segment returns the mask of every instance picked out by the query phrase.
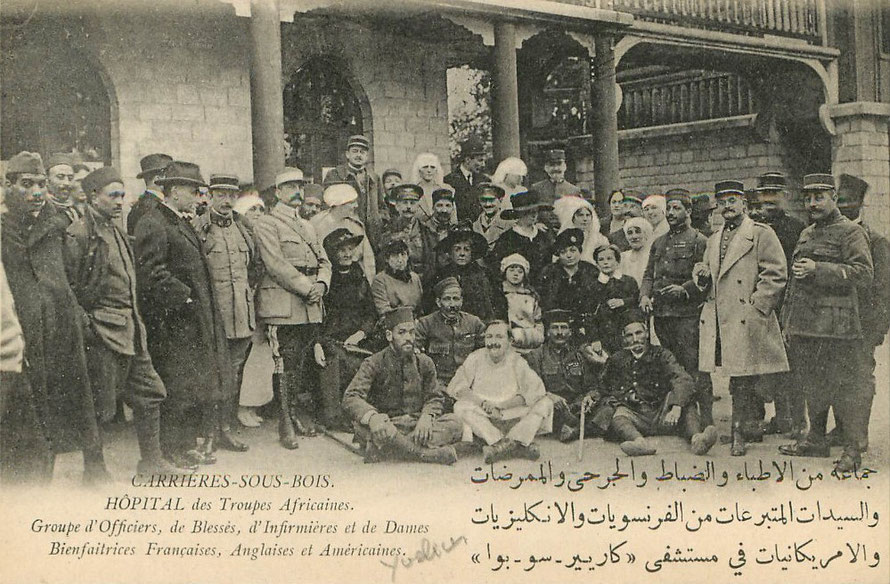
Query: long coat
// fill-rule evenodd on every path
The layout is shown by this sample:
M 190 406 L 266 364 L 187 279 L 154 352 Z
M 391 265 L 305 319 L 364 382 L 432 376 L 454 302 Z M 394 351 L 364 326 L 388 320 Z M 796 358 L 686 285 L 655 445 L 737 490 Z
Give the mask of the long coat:
M 346 164 L 337 166 L 329 171 L 325 177 L 323 183 L 325 187 L 335 183 L 347 183 L 354 187 L 359 194 L 358 205 L 358 214 L 366 229 L 368 237 L 372 244 L 376 243 L 382 226 L 382 218 L 388 208 L 385 200 L 382 182 L 380 178 L 370 167 L 366 167 L 364 174 L 360 180 Z
M 214 295 L 211 278 L 198 235 L 190 223 L 163 204 L 147 212 L 135 227 L 137 284 L 141 311 L 147 328 L 149 352 L 156 370 L 164 382 L 168 391 L 167 405 L 178 409 L 218 400 L 232 393 L 235 381 L 228 354 L 226 334 Z
M 755 375 L 789 371 L 789 366 L 775 310 L 782 296 L 787 280 L 787 269 L 785 256 L 778 238 L 770 227 L 745 217 L 729 245 L 721 266 L 720 259 L 720 244 L 724 228 L 722 227 L 708 239 L 704 260 L 710 270 L 712 281 L 701 315 L 700 324 L 699 368 L 702 372 L 715 372 L 716 346 L 719 334 L 722 371 L 731 376 Z
M 151 192 L 146 191 L 136 200 L 130 209 L 126 221 L 128 234 L 132 236 L 134 235 L 136 225 L 147 212 L 161 205 L 162 201 L 159 197 Z
M 50 204 L 45 204 L 29 228 L 23 218 L 12 211 L 2 214 L 2 260 L 25 341 L 24 357 L 26 364 L 23 370 L 29 380 L 31 403 L 40 427 L 33 430 L 50 438 L 56 451 L 67 451 L 94 445 L 99 441 L 93 397 L 89 381 L 83 341 L 84 315 L 68 283 L 63 258 L 68 221 Z

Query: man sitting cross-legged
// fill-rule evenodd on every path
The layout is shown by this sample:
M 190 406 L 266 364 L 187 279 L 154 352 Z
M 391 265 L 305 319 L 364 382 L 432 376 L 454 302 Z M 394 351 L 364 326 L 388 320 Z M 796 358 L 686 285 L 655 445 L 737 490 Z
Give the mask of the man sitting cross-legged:
M 700 455 L 707 453 L 716 441 L 718 435 L 713 425 L 701 430 L 701 420 L 694 402 L 694 383 L 692 378 L 669 351 L 659 346 L 650 345 L 646 317 L 634 311 L 626 316 L 621 333 L 623 348 L 609 357 L 602 375 L 601 393 L 606 394 L 599 407 L 614 407 L 610 430 L 620 441 L 621 451 L 630 456 L 655 454 L 656 449 L 644 436 L 679 433 L 690 440 L 693 453 Z
M 452 414 L 443 414 L 445 398 L 438 383 L 434 363 L 427 355 L 415 353 L 415 323 L 412 308 L 400 306 L 383 317 L 389 347 L 365 359 L 344 393 L 343 407 L 353 420 L 356 441 L 365 446 L 365 462 L 376 462 L 385 458 L 405 458 L 429 463 L 452 464 L 457 460 L 455 449 L 449 445 L 460 440 L 463 424 Z
M 535 434 L 552 432 L 553 401 L 547 397 L 543 382 L 522 357 L 512 349 L 509 323 L 497 320 L 489 323 L 485 331 L 485 347 L 472 352 L 459 368 L 446 390 L 455 400 L 454 413 L 477 436 L 481 437 L 487 444 L 483 449 L 484 461 L 489 463 L 517 456 L 535 460 L 541 455 L 534 441 Z

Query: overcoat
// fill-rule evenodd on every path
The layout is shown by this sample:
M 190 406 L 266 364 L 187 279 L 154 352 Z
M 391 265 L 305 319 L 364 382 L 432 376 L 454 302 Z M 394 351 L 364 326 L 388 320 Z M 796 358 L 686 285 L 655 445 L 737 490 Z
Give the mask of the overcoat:
M 31 404 L 40 427 L 33 430 L 50 438 L 56 451 L 63 452 L 94 445 L 98 442 L 98 430 L 92 392 L 89 381 L 83 339 L 83 313 L 68 283 L 64 263 L 65 230 L 69 222 L 49 203 L 43 205 L 36 218 L 23 218 L 11 210 L 1 215 L 2 259 L 25 342 L 23 371 L 29 380 Z
M 710 270 L 712 280 L 700 318 L 699 366 L 701 371 L 714 372 L 717 366 L 715 362 L 718 336 L 720 341 L 722 370 L 729 376 L 748 376 L 789 371 L 789 366 L 775 310 L 782 296 L 787 280 L 787 266 L 783 249 L 774 231 L 768 226 L 744 217 L 728 247 L 722 265 L 720 261 L 720 245 L 725 226 L 721 228 L 708 239 L 704 260 Z
M 148 347 L 155 369 L 163 380 L 168 392 L 167 405 L 178 409 L 218 400 L 232 394 L 235 381 L 228 354 L 226 334 L 213 290 L 211 277 L 198 234 L 190 223 L 164 204 L 146 212 L 135 228 L 135 246 L 138 296 L 142 315 L 148 332 Z

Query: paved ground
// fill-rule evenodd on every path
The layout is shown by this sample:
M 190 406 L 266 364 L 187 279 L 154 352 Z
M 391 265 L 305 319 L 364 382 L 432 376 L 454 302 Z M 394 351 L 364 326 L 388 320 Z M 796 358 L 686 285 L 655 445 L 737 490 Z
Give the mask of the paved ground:
M 301 440 L 300 448 L 294 451 L 286 451 L 277 444 L 277 425 L 269 419 L 259 428 L 241 430 L 241 437 L 252 446 L 248 453 L 218 452 L 218 464 L 202 469 L 214 473 L 231 473 L 322 472 L 342 476 L 353 476 L 358 473 L 398 484 L 404 479 L 442 488 L 466 483 L 467 478 L 481 462 L 479 457 L 464 459 L 452 467 L 437 467 L 408 463 L 387 463 L 369 466 L 329 438 L 320 436 Z M 870 427 L 870 450 L 865 456 L 864 465 L 885 471 L 888 460 L 888 435 L 890 431 L 890 399 L 888 367 L 890 348 L 886 343 L 880 350 L 877 371 L 878 387 Z M 540 440 L 543 461 L 550 460 L 554 468 L 578 469 L 614 467 L 616 457 L 624 457 L 616 445 L 597 438 L 585 441 L 583 463 L 577 461 L 577 444 L 566 446 L 548 437 Z M 138 456 L 135 439 L 131 428 L 123 427 L 112 431 L 107 438 L 106 456 L 110 471 L 120 482 L 128 481 Z M 80 454 L 65 454 L 57 460 L 54 484 L 60 487 L 79 486 L 82 466 Z M 688 452 L 688 447 L 682 440 L 674 438 L 657 438 L 658 455 L 690 464 L 701 464 L 701 460 Z M 714 391 L 723 398 L 715 403 L 715 416 L 720 433 L 728 433 L 730 408 L 730 401 L 725 385 L 717 380 Z M 780 436 L 768 436 L 762 444 L 750 445 L 748 459 L 778 460 L 777 446 L 788 441 Z M 739 462 L 729 457 L 729 446 L 717 444 L 708 457 L 716 462 Z M 801 465 L 806 464 L 812 469 L 831 469 L 831 459 L 801 459 Z M 839 449 L 834 449 L 832 454 L 839 455 Z

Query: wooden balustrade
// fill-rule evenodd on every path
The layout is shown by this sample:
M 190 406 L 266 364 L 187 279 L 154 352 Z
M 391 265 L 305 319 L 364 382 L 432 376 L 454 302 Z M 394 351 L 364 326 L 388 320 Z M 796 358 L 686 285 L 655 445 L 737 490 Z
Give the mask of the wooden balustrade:
M 800 38 L 822 44 L 825 13 L 824 0 L 558 0 L 568 3 L 631 13 L 642 20 L 756 36 L 771 35 Z
M 748 114 L 756 112 L 753 92 L 743 78 L 733 74 L 709 72 L 685 72 L 653 79 L 627 82 L 622 84 L 623 101 L 618 113 L 618 124 L 620 129 L 627 129 L 689 122 Z

